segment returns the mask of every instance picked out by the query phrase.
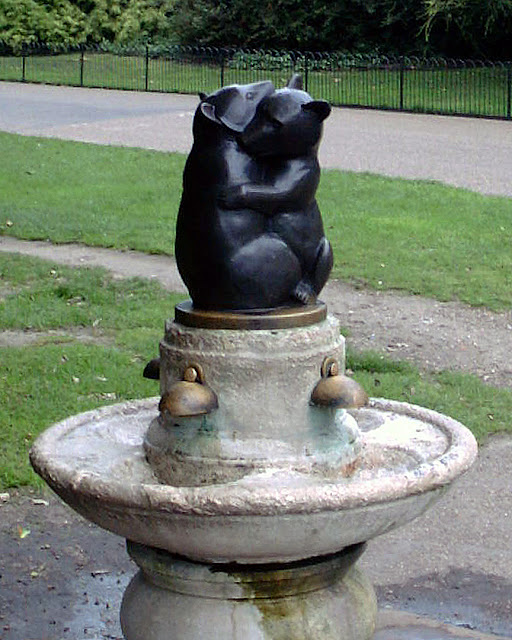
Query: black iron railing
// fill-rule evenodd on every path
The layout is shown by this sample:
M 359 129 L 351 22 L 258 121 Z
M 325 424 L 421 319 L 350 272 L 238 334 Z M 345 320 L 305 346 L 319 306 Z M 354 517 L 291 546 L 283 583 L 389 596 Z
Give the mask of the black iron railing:
M 248 50 L 225 48 L 148 45 L 63 48 L 35 45 L 14 51 L 0 43 L 0 80 L 148 91 L 191 93 L 212 91 L 224 84 L 253 82 L 262 79 L 272 79 L 277 86 L 283 86 L 292 72 L 302 73 L 307 91 L 315 97 L 325 99 L 334 105 L 398 110 L 415 112 L 478 116 L 510 119 L 512 115 L 512 62 L 495 62 L 433 58 L 425 59 L 411 57 L 391 58 L 380 56 L 349 55 L 340 53 Z

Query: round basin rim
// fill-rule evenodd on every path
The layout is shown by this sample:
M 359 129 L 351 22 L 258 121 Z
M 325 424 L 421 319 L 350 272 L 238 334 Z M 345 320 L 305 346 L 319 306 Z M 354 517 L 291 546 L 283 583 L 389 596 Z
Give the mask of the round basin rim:
M 159 484 L 129 484 L 103 478 L 97 474 L 82 471 L 54 461 L 53 457 L 58 441 L 71 430 L 92 420 L 96 420 L 120 412 L 129 413 L 156 410 L 158 397 L 108 406 L 74 416 L 52 426 L 37 439 L 31 451 L 31 461 L 35 469 L 58 494 L 77 495 L 81 499 L 142 510 L 159 511 L 176 514 L 202 516 L 254 516 L 284 514 L 304 514 L 325 511 L 348 510 L 382 502 L 390 502 L 441 488 L 466 471 L 476 459 L 477 444 L 470 431 L 458 422 L 440 413 L 407 403 L 375 398 L 370 399 L 369 407 L 382 411 L 393 412 L 426 421 L 443 431 L 449 442 L 447 450 L 436 459 L 419 464 L 414 468 L 386 478 L 381 477 L 345 483 L 326 482 L 318 485 L 282 487 L 242 485 L 240 481 L 222 485 L 210 485 L 199 487 L 181 487 Z

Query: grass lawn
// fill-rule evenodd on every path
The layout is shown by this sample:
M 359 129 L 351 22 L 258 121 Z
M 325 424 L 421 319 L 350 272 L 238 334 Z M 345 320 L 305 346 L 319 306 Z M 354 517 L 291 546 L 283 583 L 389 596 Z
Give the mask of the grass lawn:
M 512 432 L 512 425 L 510 419 L 512 404 L 512 392 L 504 389 L 498 389 L 484 384 L 474 375 L 447 371 L 435 372 L 424 372 L 408 362 L 393 361 L 386 357 L 373 352 L 354 353 L 348 352 L 346 367 L 354 371 L 354 376 L 363 386 L 371 397 L 381 397 L 403 401 L 430 408 L 455 418 L 467 426 L 479 441 L 483 442 L 488 435 L 497 432 Z
M 35 437 L 49 425 L 70 415 L 96 407 L 133 398 L 158 395 L 158 383 L 143 379 L 142 371 L 146 362 L 157 354 L 165 319 L 171 316 L 174 305 L 180 298 L 164 291 L 157 283 L 138 279 L 115 280 L 102 269 L 70 268 L 36 259 L 0 253 L 0 330 L 6 329 L 39 332 L 37 341 L 29 346 L 0 347 L 0 490 L 22 485 L 40 486 L 41 482 L 32 471 L 28 462 L 28 450 Z M 493 431 L 511 430 L 512 393 L 486 386 L 473 376 L 450 373 L 426 374 L 409 364 L 394 362 L 375 354 L 350 354 L 346 364 L 371 395 L 408 401 L 447 413 L 467 425 L 480 440 Z M 73 334 L 79 329 L 87 331 L 90 343 L 82 343 Z M 49 329 L 60 329 L 63 334 L 58 336 L 45 333 Z
M 0 133 L 0 144 L 3 154 L 2 169 L 0 173 L 0 233 L 9 233 L 21 238 L 48 239 L 58 243 L 75 241 L 97 246 L 137 249 L 148 252 L 173 253 L 174 230 L 181 191 L 181 183 L 185 157 L 178 154 L 165 154 L 137 149 L 129 149 L 19 136 Z M 7 227 L 7 219 L 13 223 L 12 227 Z
M 455 299 L 496 310 L 511 309 L 512 302 L 512 199 L 486 196 L 436 183 L 387 178 L 374 175 L 324 171 L 317 195 L 327 233 L 336 254 L 333 276 L 378 289 L 396 289 L 446 300 Z M 184 155 L 26 137 L 0 133 L 0 144 L 3 152 L 0 176 L 0 233 L 31 239 L 47 239 L 57 243 L 76 242 L 106 247 L 131 248 L 147 252 L 172 253 L 184 162 Z
M 28 465 L 27 451 L 34 437 L 50 424 L 78 412 L 127 399 L 159 395 L 158 383 L 142 378 L 142 370 L 147 362 L 158 354 L 158 344 L 163 334 L 164 320 L 172 315 L 174 306 L 183 296 L 168 294 L 158 283 L 139 279 L 115 280 L 102 269 L 68 268 L 45 261 L 7 254 L 0 254 L 0 330 L 6 329 L 39 332 L 37 341 L 29 346 L 0 348 L 0 488 L 36 483 L 36 478 Z M 84 344 L 72 335 L 79 329 L 86 331 L 90 341 Z M 52 335 L 44 332 L 49 329 L 60 329 L 63 335 Z
M 315 97 L 325 99 L 334 105 L 357 106 L 367 106 L 385 109 L 399 109 L 402 98 L 402 109 L 411 111 L 455 114 L 469 114 L 504 117 L 507 113 L 507 69 L 503 67 L 485 68 L 422 68 L 421 66 L 403 70 L 402 75 L 399 69 L 391 70 L 381 67 L 368 68 L 355 66 L 351 68 L 336 68 L 328 73 L 311 71 L 308 78 L 309 93 Z M 401 76 L 403 84 L 400 92 Z
M 445 301 L 455 300 L 495 310 L 509 310 L 512 304 L 512 198 L 490 197 L 428 181 L 411 181 L 364 174 L 350 174 L 329 170 L 323 174 L 318 196 L 327 234 L 333 246 L 335 258 L 334 276 L 377 289 L 397 289 Z

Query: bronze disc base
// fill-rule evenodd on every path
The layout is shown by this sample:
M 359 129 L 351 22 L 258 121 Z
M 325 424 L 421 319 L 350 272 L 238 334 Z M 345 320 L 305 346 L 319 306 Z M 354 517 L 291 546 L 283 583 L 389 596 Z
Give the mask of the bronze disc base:
M 294 328 L 308 326 L 325 320 L 327 313 L 327 307 L 324 302 L 319 301 L 314 304 L 303 306 L 297 306 L 266 310 L 234 311 L 222 311 L 194 309 L 192 301 L 188 300 L 175 306 L 175 321 L 189 327 L 209 329 L 260 330 L 270 330 Z

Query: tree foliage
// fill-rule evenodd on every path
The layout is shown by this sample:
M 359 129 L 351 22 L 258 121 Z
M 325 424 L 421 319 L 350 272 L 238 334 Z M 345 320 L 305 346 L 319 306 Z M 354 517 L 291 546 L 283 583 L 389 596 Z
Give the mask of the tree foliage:
M 83 41 L 84 33 L 85 16 L 79 8 L 69 0 L 48 0 L 43 3 L 36 0 L 0 0 L 0 39 L 17 49 L 21 45 L 39 41 L 51 44 L 72 44 Z
M 173 0 L 0 0 L 0 40 L 17 49 L 22 45 L 40 42 L 52 45 L 73 45 L 85 43 L 116 42 L 136 42 L 171 38 L 169 14 L 171 10 Z
M 171 37 L 169 17 L 171 6 L 171 0 L 94 0 L 94 6 L 88 14 L 89 39 L 98 42 L 104 40 L 111 42 L 132 42 L 149 41 L 161 39 L 167 39 Z
M 311 0 L 307 3 L 294 0 L 268 0 L 256 3 L 249 3 L 244 0 L 176 0 L 172 16 L 174 30 L 182 43 L 201 43 L 214 45 L 229 44 L 237 46 L 251 46 L 267 48 L 325 50 L 349 50 L 354 51 L 380 48 L 398 51 L 406 45 L 409 38 L 407 30 L 417 31 L 418 11 L 410 0 Z
M 510 60 L 512 56 L 512 0 L 424 0 L 425 8 L 423 29 L 427 40 L 433 42 L 435 47 L 449 55 L 460 56 L 485 57 Z
M 35 42 L 66 45 L 71 44 L 111 42 L 115 43 L 172 41 L 177 43 L 281 49 L 328 50 L 390 54 L 429 54 L 468 57 L 512 58 L 512 0 L 308 0 L 260 0 L 254 3 L 243 0 L 0 0 L 0 39 L 14 47 Z
M 199 43 L 213 45 L 225 45 L 326 50 L 366 51 L 396 54 L 426 54 L 512 58 L 512 0 L 311 0 L 307 3 L 296 0 L 266 0 L 256 3 L 248 3 L 244 0 L 175 0 L 172 18 L 174 30 L 182 43 Z

